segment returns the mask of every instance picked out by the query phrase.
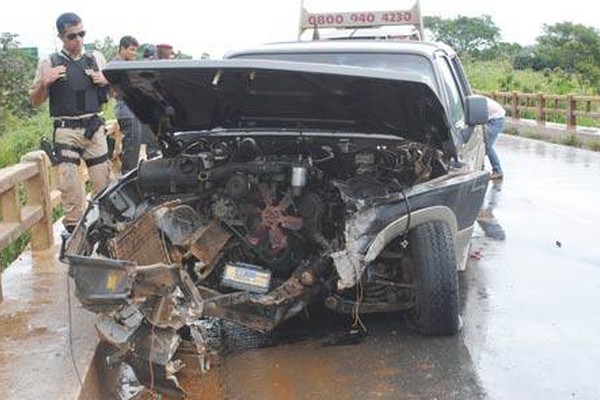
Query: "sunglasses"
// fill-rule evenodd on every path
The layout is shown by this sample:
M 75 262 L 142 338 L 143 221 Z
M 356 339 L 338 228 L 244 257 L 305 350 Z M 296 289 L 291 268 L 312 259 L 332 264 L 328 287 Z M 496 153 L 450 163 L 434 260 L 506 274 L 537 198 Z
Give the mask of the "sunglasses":
M 84 30 L 76 33 L 71 33 L 67 35 L 65 35 L 66 39 L 70 40 L 71 41 L 75 40 L 77 37 L 78 35 L 80 38 L 84 38 L 86 34 L 86 31 Z

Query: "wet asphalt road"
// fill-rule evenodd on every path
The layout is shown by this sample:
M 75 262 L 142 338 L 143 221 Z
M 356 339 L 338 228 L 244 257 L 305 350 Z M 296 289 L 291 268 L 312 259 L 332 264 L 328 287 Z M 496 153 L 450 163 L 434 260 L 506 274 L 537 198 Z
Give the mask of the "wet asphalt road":
M 293 343 L 241 352 L 227 357 L 220 370 L 221 393 L 206 393 L 198 398 L 251 399 L 590 399 L 600 399 L 600 154 L 516 137 L 503 136 L 496 142 L 506 176 L 503 183 L 489 188 L 486 198 L 486 218 L 476 229 L 469 269 L 461 275 L 461 291 L 464 328 L 458 336 L 449 338 L 423 338 L 409 330 L 398 314 L 364 317 L 369 333 L 359 345 L 327 346 L 331 332 L 342 333 L 348 324 L 346 320 L 327 313 L 313 313 L 309 331 L 295 331 Z M 505 234 L 506 240 L 498 241 L 486 236 L 485 231 L 498 238 Z M 294 325 L 286 329 L 293 333 Z

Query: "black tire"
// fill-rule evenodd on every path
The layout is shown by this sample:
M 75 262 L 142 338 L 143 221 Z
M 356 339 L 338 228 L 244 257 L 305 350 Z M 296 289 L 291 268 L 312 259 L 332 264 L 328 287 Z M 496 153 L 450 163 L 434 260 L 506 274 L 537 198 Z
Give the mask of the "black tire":
M 459 329 L 459 289 L 457 268 L 453 236 L 450 228 L 446 223 L 439 221 L 431 221 L 415 227 L 409 234 L 409 247 L 413 262 L 415 287 L 415 307 L 407 313 L 408 322 L 421 333 L 428 336 L 447 336 L 456 334 Z

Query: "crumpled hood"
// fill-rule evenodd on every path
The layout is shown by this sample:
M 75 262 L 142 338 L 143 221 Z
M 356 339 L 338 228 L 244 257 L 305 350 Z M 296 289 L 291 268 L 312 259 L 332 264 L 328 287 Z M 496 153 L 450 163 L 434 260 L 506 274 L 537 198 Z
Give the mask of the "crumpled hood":
M 202 131 L 217 129 L 303 130 L 352 133 L 368 133 L 393 135 L 434 145 L 454 148 L 442 104 L 430 82 L 420 75 L 383 70 L 341 66 L 280 61 L 249 60 L 189 61 L 167 61 L 111 62 L 103 72 L 115 89 L 143 123 L 147 123 L 157 136 L 167 132 Z

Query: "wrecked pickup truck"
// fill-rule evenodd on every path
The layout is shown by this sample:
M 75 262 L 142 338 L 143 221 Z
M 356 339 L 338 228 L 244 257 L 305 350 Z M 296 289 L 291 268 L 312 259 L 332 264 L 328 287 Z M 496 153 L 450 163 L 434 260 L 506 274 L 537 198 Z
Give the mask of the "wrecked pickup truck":
M 206 320 L 227 320 L 259 332 L 269 332 L 316 301 L 336 311 L 355 314 L 404 310 L 408 322 L 425 335 L 453 335 L 459 327 L 458 270 L 466 261 L 470 235 L 489 180 L 482 167 L 484 153 L 481 126 L 487 119 L 485 99 L 472 95 L 454 54 L 446 48 L 424 43 L 330 43 L 267 46 L 256 52 L 239 52 L 219 61 L 114 62 L 105 69 L 105 75 L 137 115 L 157 135 L 164 157 L 146 161 L 95 197 L 66 244 L 63 255 L 76 286 L 76 294 L 84 307 L 99 314 L 97 329 L 101 339 L 115 346 L 114 358 L 129 362 L 142 384 L 180 395 L 176 374 L 183 366 L 175 354 L 182 345 L 193 349 L 207 369 Z

